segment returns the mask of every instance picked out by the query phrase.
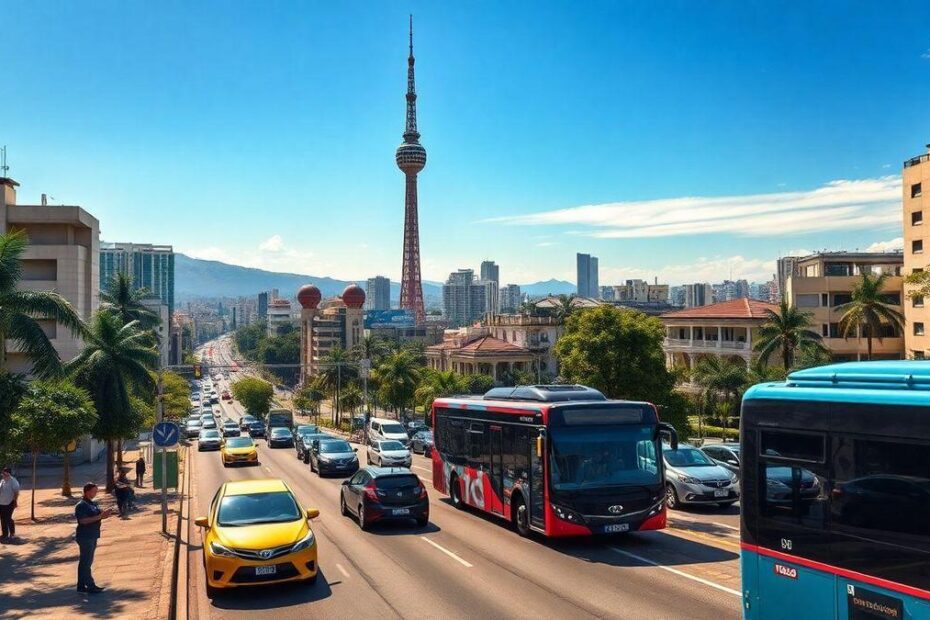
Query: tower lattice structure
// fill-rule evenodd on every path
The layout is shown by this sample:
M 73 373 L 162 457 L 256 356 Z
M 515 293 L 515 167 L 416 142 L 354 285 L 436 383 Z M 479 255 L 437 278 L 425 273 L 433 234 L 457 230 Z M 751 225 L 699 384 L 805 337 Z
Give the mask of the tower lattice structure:
M 415 90 L 412 15 L 410 19 L 408 68 L 408 87 L 406 97 L 406 122 L 402 144 L 396 149 L 396 163 L 405 176 L 405 212 L 403 258 L 400 300 L 400 307 L 412 312 L 418 325 L 425 321 L 425 314 L 421 282 L 418 217 L 417 175 L 426 165 L 426 151 L 419 141 L 420 135 L 417 129 L 416 108 L 417 95 Z

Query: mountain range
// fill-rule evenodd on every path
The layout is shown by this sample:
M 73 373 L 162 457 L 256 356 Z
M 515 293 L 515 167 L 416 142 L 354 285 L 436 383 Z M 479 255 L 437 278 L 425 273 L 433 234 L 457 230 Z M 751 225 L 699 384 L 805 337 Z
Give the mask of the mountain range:
M 319 288 L 324 298 L 340 294 L 347 285 L 354 283 L 364 288 L 367 280 L 343 280 L 324 276 L 277 272 L 228 264 L 218 261 L 199 259 L 179 253 L 175 255 L 175 296 L 177 304 L 196 298 L 211 298 L 253 296 L 276 287 L 283 298 L 292 298 L 299 287 L 307 283 L 313 283 Z M 521 291 L 533 297 L 551 294 L 568 294 L 576 292 L 575 284 L 561 280 L 551 279 L 546 281 L 521 285 Z M 423 294 L 426 299 L 440 299 L 442 294 L 442 283 L 433 281 L 423 281 Z M 391 297 L 395 300 L 399 298 L 400 287 L 399 282 L 391 281 Z

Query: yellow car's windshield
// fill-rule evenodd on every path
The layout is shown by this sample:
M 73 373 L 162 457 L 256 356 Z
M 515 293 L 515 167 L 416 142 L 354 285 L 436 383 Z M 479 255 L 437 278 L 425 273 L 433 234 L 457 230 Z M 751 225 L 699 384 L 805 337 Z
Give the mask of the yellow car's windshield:
M 226 444 L 226 448 L 245 448 L 253 446 L 254 444 L 251 438 L 244 437 L 242 438 L 231 438 L 227 439 Z
M 222 499 L 218 512 L 217 521 L 220 526 L 239 526 L 266 523 L 274 523 L 294 521 L 301 518 L 301 512 L 292 495 L 285 491 L 227 496 Z

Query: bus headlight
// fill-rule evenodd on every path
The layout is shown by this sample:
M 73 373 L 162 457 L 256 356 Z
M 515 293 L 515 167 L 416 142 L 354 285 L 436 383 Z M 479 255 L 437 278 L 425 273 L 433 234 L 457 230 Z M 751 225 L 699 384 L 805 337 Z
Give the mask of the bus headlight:
M 550 504 L 557 517 L 566 521 L 579 524 L 585 523 L 583 517 L 578 513 L 570 509 L 559 506 L 555 504 Z

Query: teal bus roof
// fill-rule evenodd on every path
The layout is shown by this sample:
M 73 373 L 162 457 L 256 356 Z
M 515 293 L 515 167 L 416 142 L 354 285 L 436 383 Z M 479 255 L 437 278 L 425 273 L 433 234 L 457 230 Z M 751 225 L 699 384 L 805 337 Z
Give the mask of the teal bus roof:
M 834 364 L 792 372 L 784 382 L 757 384 L 745 393 L 744 400 L 764 399 L 875 403 L 930 406 L 930 361 L 877 361 L 873 362 L 854 362 Z

